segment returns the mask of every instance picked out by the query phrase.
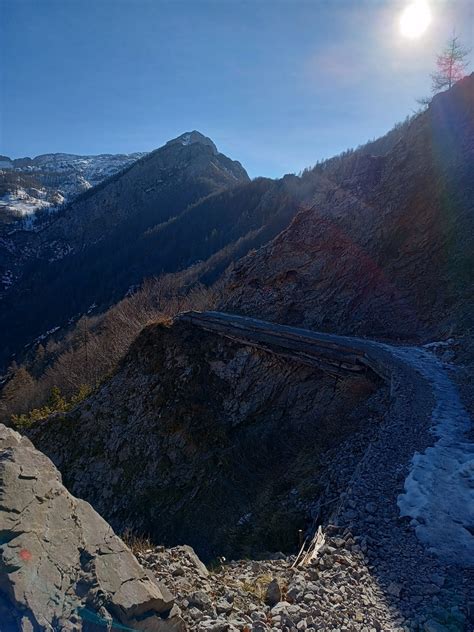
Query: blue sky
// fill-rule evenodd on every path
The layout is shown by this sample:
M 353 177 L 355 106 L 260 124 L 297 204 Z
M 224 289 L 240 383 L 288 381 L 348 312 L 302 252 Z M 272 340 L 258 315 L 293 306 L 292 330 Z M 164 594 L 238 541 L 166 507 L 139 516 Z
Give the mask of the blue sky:
M 212 138 L 222 152 L 241 161 L 251 175 L 277 176 L 298 171 L 319 160 L 380 135 L 416 108 L 416 97 L 428 94 L 435 55 L 455 26 L 465 45 L 474 45 L 474 3 L 470 0 L 428 0 L 434 18 L 427 32 L 418 40 L 403 39 L 398 30 L 399 14 L 410 0 L 75 0 L 0 0 L 0 153 L 15 157 L 60 151 L 72 153 L 113 153 L 152 150 L 182 132 L 197 129 Z

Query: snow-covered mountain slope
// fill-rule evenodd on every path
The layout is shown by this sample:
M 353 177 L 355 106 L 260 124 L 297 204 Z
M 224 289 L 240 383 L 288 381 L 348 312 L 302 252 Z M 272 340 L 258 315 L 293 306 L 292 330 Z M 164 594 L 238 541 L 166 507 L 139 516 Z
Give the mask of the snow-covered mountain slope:
M 34 225 L 33 217 L 39 209 L 56 209 L 61 205 L 125 168 L 146 154 L 137 152 L 130 154 L 104 154 L 93 156 L 83 156 L 63 153 L 45 154 L 32 158 L 11 159 L 5 156 L 0 156 L 0 220 L 11 222 L 21 219 L 21 228 L 30 228 Z

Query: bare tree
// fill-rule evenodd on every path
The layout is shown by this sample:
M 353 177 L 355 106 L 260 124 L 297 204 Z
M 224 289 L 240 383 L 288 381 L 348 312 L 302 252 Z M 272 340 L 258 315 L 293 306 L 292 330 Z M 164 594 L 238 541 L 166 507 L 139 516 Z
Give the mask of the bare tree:
M 437 66 L 437 71 L 431 75 L 432 79 L 432 92 L 436 94 L 442 90 L 451 88 L 454 84 L 465 76 L 465 71 L 468 65 L 468 61 L 466 59 L 471 50 L 464 48 L 454 32 L 441 54 L 437 56 L 436 64 Z

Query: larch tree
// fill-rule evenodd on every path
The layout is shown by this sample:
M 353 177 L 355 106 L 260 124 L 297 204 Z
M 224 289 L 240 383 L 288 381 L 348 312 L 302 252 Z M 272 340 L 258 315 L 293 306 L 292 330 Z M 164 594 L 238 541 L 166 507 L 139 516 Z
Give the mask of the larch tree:
M 435 94 L 443 90 L 451 88 L 454 84 L 465 76 L 465 71 L 468 65 L 467 57 L 471 51 L 462 46 L 454 32 L 442 53 L 438 55 L 436 60 L 437 70 L 431 75 L 432 79 L 432 92 Z

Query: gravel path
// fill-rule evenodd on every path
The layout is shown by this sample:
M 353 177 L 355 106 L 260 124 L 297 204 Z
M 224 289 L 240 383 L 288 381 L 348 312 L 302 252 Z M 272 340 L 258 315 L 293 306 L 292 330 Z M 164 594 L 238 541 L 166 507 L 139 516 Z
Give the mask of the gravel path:
M 435 553 L 451 563 L 458 563 L 465 566 L 474 566 L 474 444 L 466 437 L 473 426 L 470 417 L 462 404 L 456 387 L 442 362 L 427 351 L 414 348 L 391 350 L 395 355 L 415 368 L 431 385 L 436 405 L 432 411 L 433 433 L 438 439 L 434 445 L 426 449 L 422 454 L 416 453 L 412 460 L 412 468 L 405 482 L 405 492 L 397 501 L 402 515 L 411 516 L 418 537 Z
M 474 599 L 474 575 L 471 558 L 474 537 L 463 527 L 469 520 L 472 489 L 462 474 L 472 452 L 464 433 L 468 431 L 470 421 L 446 368 L 436 357 L 426 351 L 412 348 L 399 348 L 367 342 L 369 352 L 385 355 L 385 361 L 391 364 L 393 386 L 390 410 L 357 466 L 354 477 L 332 519 L 367 544 L 367 557 L 371 575 L 383 591 L 389 611 L 398 611 L 398 623 L 402 628 L 433 631 L 474 629 L 472 621 L 459 615 L 471 613 Z M 338 466 L 336 461 L 332 470 L 337 472 Z M 459 541 L 459 532 L 465 538 Z

